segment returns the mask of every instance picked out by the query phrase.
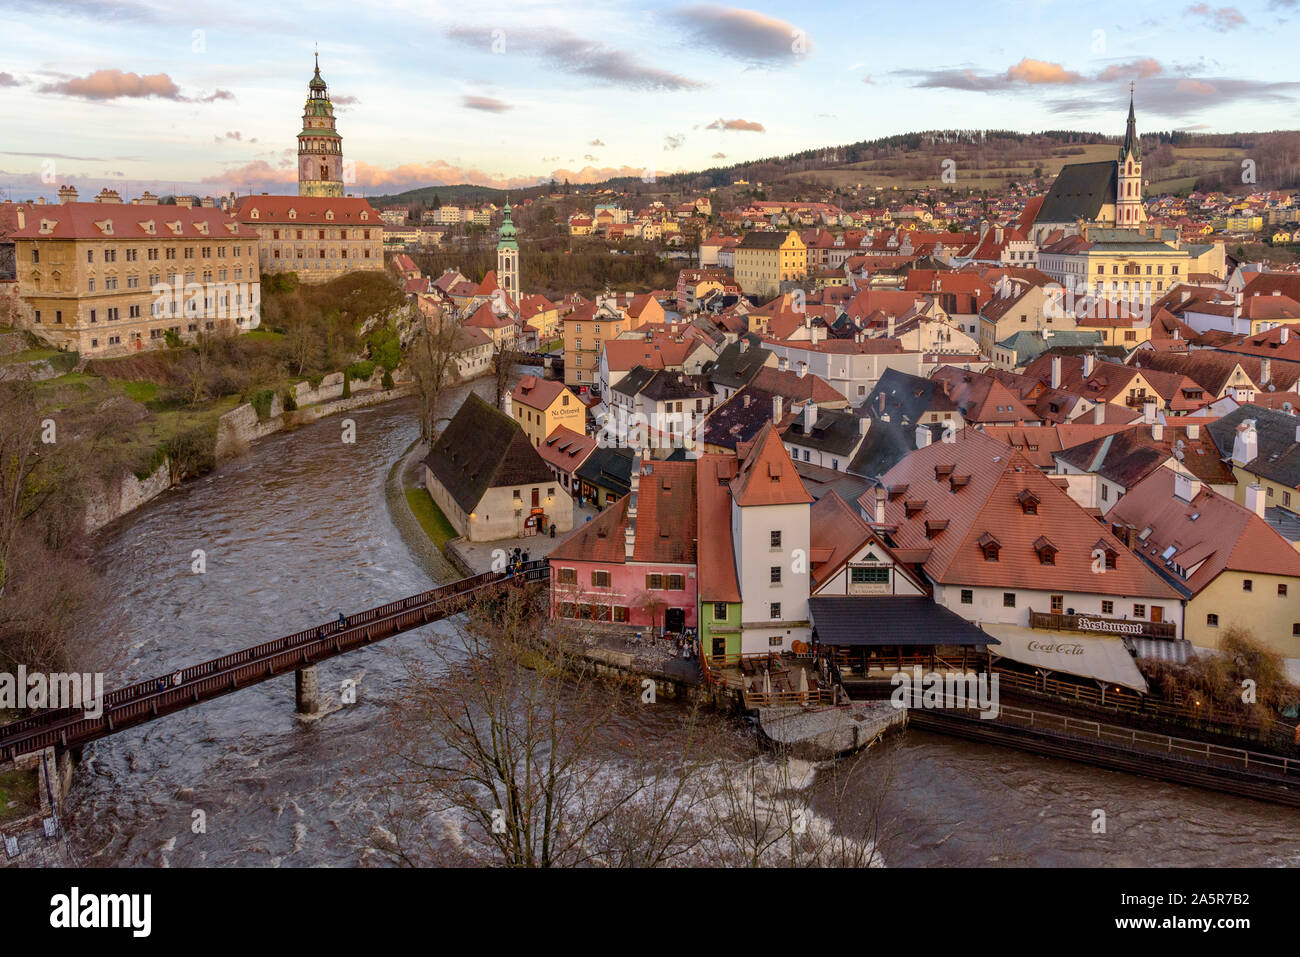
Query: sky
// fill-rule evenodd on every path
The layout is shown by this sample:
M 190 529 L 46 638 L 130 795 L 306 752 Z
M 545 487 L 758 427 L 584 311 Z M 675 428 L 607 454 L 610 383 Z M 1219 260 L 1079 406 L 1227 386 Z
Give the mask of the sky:
M 416 0 L 183 3 L 155 0 L 0 0 L 7 37 L 0 65 L 0 199 L 52 198 L 65 182 L 86 194 L 108 184 L 129 199 L 147 188 L 157 193 L 295 192 L 296 137 L 317 46 L 356 193 L 376 195 L 424 185 L 465 182 L 510 188 L 551 179 L 591 182 L 614 176 L 699 169 L 917 130 L 954 128 L 1075 129 L 1122 135 L 1132 81 L 1140 129 L 1230 132 L 1297 128 L 1300 85 L 1292 69 L 1300 0 L 1263 0 L 1235 5 L 1137 0 L 1082 4 L 1069 0 L 765 3 L 743 7 L 704 3 L 516 0 L 451 3 Z

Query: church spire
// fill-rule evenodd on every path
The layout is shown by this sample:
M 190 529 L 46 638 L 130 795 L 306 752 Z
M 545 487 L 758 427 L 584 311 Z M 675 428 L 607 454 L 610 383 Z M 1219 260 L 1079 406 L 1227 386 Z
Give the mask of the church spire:
M 1120 154 L 1121 161 L 1131 155 L 1134 161 L 1141 161 L 1141 148 L 1140 139 L 1137 135 L 1133 96 L 1134 84 L 1130 83 L 1130 107 L 1127 120 L 1126 134 Z

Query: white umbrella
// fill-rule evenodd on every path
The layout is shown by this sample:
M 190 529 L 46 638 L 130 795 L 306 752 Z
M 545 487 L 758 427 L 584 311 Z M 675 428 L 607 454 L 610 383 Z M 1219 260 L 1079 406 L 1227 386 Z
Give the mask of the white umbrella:
M 805 695 L 809 692 L 807 672 L 805 668 L 799 668 L 799 691 L 801 695 Z
M 765 667 L 763 675 L 763 690 L 764 694 L 769 695 L 771 694 L 771 683 L 769 671 Z

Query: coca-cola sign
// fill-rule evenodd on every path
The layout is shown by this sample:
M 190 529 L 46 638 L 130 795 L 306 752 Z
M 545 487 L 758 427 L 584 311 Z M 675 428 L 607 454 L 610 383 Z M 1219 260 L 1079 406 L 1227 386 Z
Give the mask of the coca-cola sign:
M 1028 642 L 1027 650 L 1034 652 L 1075 656 L 1085 654 L 1082 646 L 1076 643 L 1035 641 Z

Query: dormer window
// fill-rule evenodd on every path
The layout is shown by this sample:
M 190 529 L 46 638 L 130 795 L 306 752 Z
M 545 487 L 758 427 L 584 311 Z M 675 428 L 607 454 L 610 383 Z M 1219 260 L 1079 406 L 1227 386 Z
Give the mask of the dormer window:
M 1037 552 L 1040 563 L 1044 565 L 1056 565 L 1055 559 L 1058 549 L 1046 536 L 1040 536 L 1034 543 L 1035 552 Z
M 255 208 L 250 211 L 250 219 L 258 219 L 260 215 L 258 210 Z
M 909 487 L 907 484 L 891 485 L 887 488 L 889 499 L 892 501 L 896 500 L 906 494 Z
M 1038 506 L 1041 501 L 1036 494 L 1027 489 L 1020 492 L 1017 499 L 1021 506 L 1024 514 L 1029 515 L 1038 515 Z
M 1000 542 L 990 532 L 984 532 L 977 541 L 978 546 L 981 550 L 985 561 L 995 562 L 999 561 L 1000 548 Z
M 331 221 L 335 218 L 332 210 L 327 210 L 325 216 L 326 219 Z
M 1094 547 L 1094 557 L 1096 557 L 1096 551 L 1102 551 L 1104 558 L 1104 567 L 1109 570 L 1113 570 L 1116 568 L 1117 554 L 1112 545 L 1103 539 L 1097 542 Z
M 946 465 L 942 464 L 937 464 L 934 467 L 936 481 L 941 480 L 949 475 L 953 472 L 954 466 L 950 464 Z
M 968 485 L 971 477 L 967 475 L 952 474 L 949 479 L 950 490 L 955 493 L 960 489 Z
M 948 527 L 949 519 L 927 519 L 925 522 L 926 535 L 927 539 L 932 539 Z
M 296 210 L 291 208 L 288 213 L 288 217 L 291 221 L 296 219 Z
M 926 504 L 926 500 L 909 500 L 905 502 L 905 514 L 907 518 L 911 518 L 923 511 Z

